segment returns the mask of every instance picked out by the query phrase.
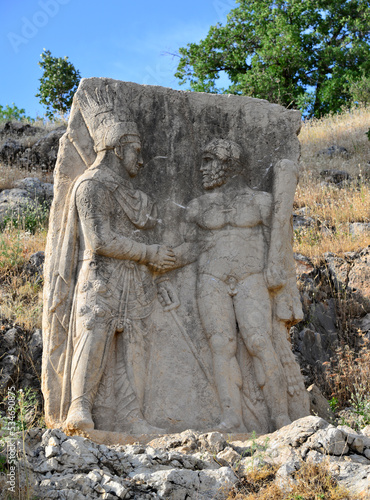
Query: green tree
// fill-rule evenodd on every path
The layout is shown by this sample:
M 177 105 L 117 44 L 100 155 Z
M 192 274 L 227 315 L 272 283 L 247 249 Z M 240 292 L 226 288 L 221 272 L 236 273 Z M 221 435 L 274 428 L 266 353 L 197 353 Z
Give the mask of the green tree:
M 370 104 L 370 76 L 361 75 L 363 76 L 350 84 L 349 90 L 354 104 L 362 105 L 366 106 Z
M 5 107 L 1 105 L 0 106 L 0 122 L 5 121 L 10 121 L 14 120 L 19 121 L 26 121 L 33 122 L 34 120 L 25 114 L 25 109 L 23 108 L 19 108 L 13 103 L 12 102 L 12 106 L 6 105 Z
M 50 51 L 44 49 L 39 65 L 43 70 L 43 74 L 40 80 L 39 92 L 35 96 L 40 98 L 40 103 L 46 106 L 46 114 L 51 120 L 56 113 L 63 115 L 69 111 L 72 104 L 73 96 L 78 86 L 81 76 L 79 71 L 75 69 L 74 65 L 68 61 L 68 57 L 53 57 Z
M 198 43 L 191 43 L 179 50 L 180 61 L 175 75 L 182 84 L 189 82 L 192 90 L 206 92 L 222 92 L 246 95 L 261 98 L 305 111 L 310 116 L 318 116 L 337 111 L 350 100 L 349 84 L 370 71 L 370 12 L 368 0 L 240 0 L 237 7 L 230 12 L 225 25 L 219 24 L 211 27 L 206 38 Z M 226 74 L 231 82 L 227 89 L 217 88 L 216 84 L 221 74 Z

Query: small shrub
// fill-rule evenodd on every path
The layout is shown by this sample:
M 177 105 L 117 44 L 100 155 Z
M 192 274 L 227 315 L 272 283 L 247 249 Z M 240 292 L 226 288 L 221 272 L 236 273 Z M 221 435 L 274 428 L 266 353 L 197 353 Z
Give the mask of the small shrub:
M 289 487 L 287 488 L 275 481 L 278 466 L 267 465 L 262 468 L 253 471 L 242 477 L 228 496 L 228 500 L 307 500 L 355 500 L 355 497 L 350 495 L 348 491 L 338 485 L 336 480 L 331 474 L 328 462 L 324 461 L 318 464 L 308 462 L 302 462 L 299 470 L 292 475 L 293 481 L 289 482 Z
M 359 429 L 370 424 L 370 355 L 369 342 L 364 338 L 364 345 L 357 353 L 346 345 L 337 349 L 335 357 L 329 362 L 323 364 L 327 366 L 324 375 L 327 384 L 332 393 L 332 397 L 336 399 L 336 410 L 346 408 L 345 415 L 342 419 L 342 423 L 346 423 L 352 427 Z
M 10 121 L 14 120 L 19 121 L 27 121 L 32 123 L 34 120 L 26 115 L 25 113 L 25 109 L 21 108 L 19 108 L 13 103 L 12 102 L 12 106 L 6 105 L 5 107 L 1 105 L 0 106 L 0 122 L 6 121 Z
M 30 203 L 28 204 L 20 210 L 16 211 L 10 209 L 7 215 L 3 219 L 3 226 L 7 227 L 11 227 L 25 231 L 27 231 L 33 234 L 38 230 L 46 227 L 48 221 L 50 206 L 46 201 L 41 204 L 37 203 Z

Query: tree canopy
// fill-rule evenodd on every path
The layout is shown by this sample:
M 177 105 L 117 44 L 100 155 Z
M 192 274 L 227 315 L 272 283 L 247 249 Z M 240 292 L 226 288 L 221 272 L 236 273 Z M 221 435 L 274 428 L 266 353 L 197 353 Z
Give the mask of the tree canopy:
M 39 65 L 43 70 L 43 74 L 40 80 L 39 92 L 35 96 L 40 98 L 40 103 L 46 106 L 46 115 L 52 119 L 55 113 L 63 114 L 68 113 L 72 104 L 73 96 L 78 86 L 81 77 L 79 71 L 75 69 L 74 65 L 68 61 L 68 57 L 53 57 L 50 51 L 44 49 Z
M 179 49 L 180 61 L 175 75 L 182 85 L 189 81 L 191 90 L 205 92 L 222 92 L 240 94 L 261 98 L 286 106 L 300 109 L 310 116 L 320 116 L 332 111 L 338 111 L 350 98 L 349 88 L 351 84 L 370 72 L 370 13 L 369 0 L 240 0 L 237 7 L 230 12 L 225 25 L 219 24 L 210 27 L 207 37 L 198 43 L 191 43 Z M 217 81 L 223 73 L 229 77 L 230 85 L 227 89 L 217 88 Z

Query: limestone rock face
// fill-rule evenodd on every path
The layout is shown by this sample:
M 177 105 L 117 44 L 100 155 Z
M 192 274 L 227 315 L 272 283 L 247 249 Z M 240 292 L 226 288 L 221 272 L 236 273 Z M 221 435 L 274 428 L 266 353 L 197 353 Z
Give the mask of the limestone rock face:
M 215 96 L 94 78 L 82 80 L 74 99 L 67 131 L 61 139 L 55 174 L 55 188 L 45 260 L 43 387 L 47 425 L 110 440 L 108 433 L 158 434 L 186 429 L 269 432 L 309 413 L 309 403 L 300 372 L 287 339 L 287 328 L 302 319 L 302 309 L 296 285 L 292 243 L 292 208 L 298 173 L 300 114 L 263 101 L 239 96 Z
M 19 475 L 27 478 L 35 498 L 59 499 L 64 498 L 83 500 L 111 498 L 133 499 L 164 499 L 168 500 L 187 499 L 194 500 L 225 499 L 232 488 L 237 488 L 238 479 L 257 467 L 267 464 L 278 466 L 275 482 L 284 489 L 294 480 L 293 474 L 307 463 L 326 463 L 333 478 L 358 498 L 369 498 L 370 492 L 370 437 L 344 426 L 336 428 L 319 417 L 311 416 L 298 420 L 274 433 L 253 438 L 246 435 L 225 435 L 215 432 L 203 434 L 189 430 L 176 434 L 166 435 L 148 442 L 121 446 L 100 445 L 80 436 L 69 437 L 57 429 L 31 429 L 26 436 L 25 452 L 19 460 Z

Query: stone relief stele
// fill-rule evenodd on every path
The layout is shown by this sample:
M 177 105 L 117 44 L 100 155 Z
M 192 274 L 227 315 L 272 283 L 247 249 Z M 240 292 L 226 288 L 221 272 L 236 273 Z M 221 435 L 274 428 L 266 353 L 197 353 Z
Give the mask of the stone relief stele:
M 135 435 L 175 432 L 189 428 L 233 432 L 269 432 L 309 413 L 308 397 L 288 339 L 288 328 L 303 318 L 296 282 L 292 245 L 291 213 L 298 174 L 300 113 L 247 97 L 198 94 L 105 79 L 83 79 L 76 93 L 66 134 L 62 137 L 55 174 L 55 196 L 51 212 L 45 264 L 43 384 L 47 425 L 90 434 L 105 431 Z

